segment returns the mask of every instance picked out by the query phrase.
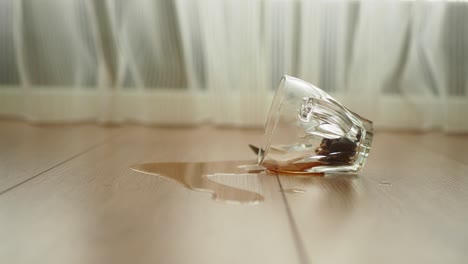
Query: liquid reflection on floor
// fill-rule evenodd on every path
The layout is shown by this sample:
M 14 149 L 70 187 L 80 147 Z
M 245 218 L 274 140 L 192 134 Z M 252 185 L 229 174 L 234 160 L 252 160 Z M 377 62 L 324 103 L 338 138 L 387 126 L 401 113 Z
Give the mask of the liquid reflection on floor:
M 132 165 L 130 169 L 143 173 L 159 176 L 176 182 L 194 191 L 205 192 L 211 193 L 214 200 L 222 201 L 230 203 L 252 204 L 256 204 L 264 200 L 263 196 L 259 193 L 222 184 L 214 181 L 210 178 L 215 175 L 232 176 L 244 175 L 248 174 L 254 177 L 262 171 L 255 166 L 245 166 L 254 163 L 253 161 L 231 161 L 229 162 L 211 162 L 189 163 L 176 162 L 168 163 L 145 163 Z

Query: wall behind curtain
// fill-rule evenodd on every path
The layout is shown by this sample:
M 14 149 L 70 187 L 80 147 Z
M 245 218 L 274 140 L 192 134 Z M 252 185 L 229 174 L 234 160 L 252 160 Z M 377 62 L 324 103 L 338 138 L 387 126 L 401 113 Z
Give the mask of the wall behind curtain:
M 209 122 L 223 125 L 262 126 L 277 83 L 283 74 L 295 76 L 319 86 L 355 111 L 375 121 L 376 127 L 398 129 L 440 129 L 450 132 L 468 132 L 468 3 L 463 1 L 395 1 L 225 0 L 140 0 L 136 1 L 48 0 L 0 0 L 0 114 L 20 117 L 37 122 L 69 122 L 87 120 L 102 122 L 134 121 L 155 124 L 197 124 Z

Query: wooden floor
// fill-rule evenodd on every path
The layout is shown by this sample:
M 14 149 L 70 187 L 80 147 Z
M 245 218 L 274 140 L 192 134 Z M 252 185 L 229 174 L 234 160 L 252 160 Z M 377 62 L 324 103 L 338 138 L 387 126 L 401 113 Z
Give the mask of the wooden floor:
M 260 130 L 200 128 L 153 128 L 133 126 L 117 127 L 104 127 L 92 125 L 36 126 L 14 121 L 0 121 L 0 257 L 0 263 L 280 263 L 357 263 L 468 263 L 468 136 L 447 136 L 436 133 L 376 133 L 370 157 L 365 168 L 358 176 L 310 177 L 294 177 L 259 174 L 237 179 L 222 174 L 215 180 L 221 183 L 260 193 L 265 199 L 257 204 L 233 204 L 212 200 L 211 194 L 192 191 L 173 181 L 131 170 L 130 165 L 147 162 L 189 162 L 255 159 L 247 144 L 259 142 Z

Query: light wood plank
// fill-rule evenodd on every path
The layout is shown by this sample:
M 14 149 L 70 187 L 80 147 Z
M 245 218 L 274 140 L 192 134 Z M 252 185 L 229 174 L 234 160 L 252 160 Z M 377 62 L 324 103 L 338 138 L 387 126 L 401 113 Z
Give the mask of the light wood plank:
M 468 262 L 467 240 L 468 236 L 468 167 L 441 154 L 429 151 L 424 147 L 400 134 L 378 133 L 375 138 L 371 155 L 365 168 L 358 177 L 342 176 L 317 178 L 280 177 L 282 188 L 287 189 L 303 189 L 305 193 L 285 193 L 296 226 L 301 238 L 301 247 L 311 263 L 464 263 Z
M 0 121 L 0 193 L 21 183 L 82 152 L 87 150 L 103 141 L 110 136 L 111 129 L 103 129 L 95 125 L 63 125 L 45 126 L 31 125 L 24 122 L 14 121 Z
M 225 204 L 211 200 L 210 195 L 191 191 L 175 183 L 156 176 L 143 174 L 130 170 L 130 165 L 142 162 L 169 161 L 207 161 L 241 159 L 253 156 L 247 146 L 259 135 L 258 131 L 199 129 L 159 129 L 127 128 L 119 136 L 85 154 L 70 161 L 0 196 L 0 236 L 9 240 L 0 247 L 0 263 L 299 263 L 298 256 L 288 220 L 282 196 L 275 176 L 261 175 L 239 181 L 218 177 L 216 181 L 257 190 L 265 197 L 265 201 L 255 206 Z
M 468 165 L 468 135 L 464 134 L 445 134 L 438 132 L 434 132 L 430 133 L 417 133 L 401 134 L 401 138 L 414 144 L 419 145 L 433 152 L 438 153 L 454 160 Z

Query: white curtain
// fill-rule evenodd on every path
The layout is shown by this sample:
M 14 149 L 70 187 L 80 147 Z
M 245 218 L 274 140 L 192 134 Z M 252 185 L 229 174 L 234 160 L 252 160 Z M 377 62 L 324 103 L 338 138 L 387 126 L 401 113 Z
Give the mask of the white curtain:
M 321 87 L 353 110 L 374 121 L 376 127 L 398 129 L 439 129 L 449 132 L 468 132 L 468 3 L 463 1 L 408 1 L 216 0 L 112 0 L 103 1 L 81 0 L 0 0 L 0 114 L 20 117 L 37 122 L 69 122 L 87 120 L 102 122 L 116 122 L 133 121 L 158 124 L 197 124 L 209 122 L 222 125 L 263 126 L 277 82 L 283 74 L 295 76 Z

